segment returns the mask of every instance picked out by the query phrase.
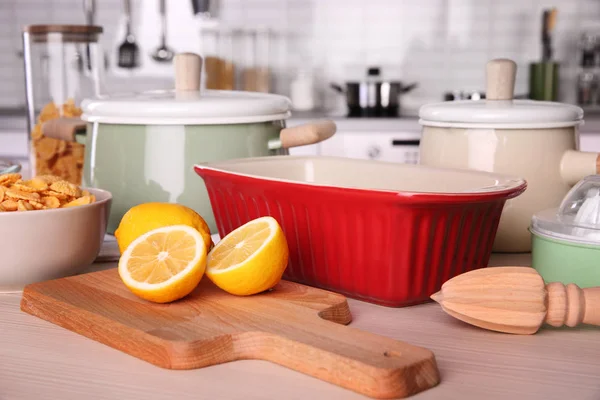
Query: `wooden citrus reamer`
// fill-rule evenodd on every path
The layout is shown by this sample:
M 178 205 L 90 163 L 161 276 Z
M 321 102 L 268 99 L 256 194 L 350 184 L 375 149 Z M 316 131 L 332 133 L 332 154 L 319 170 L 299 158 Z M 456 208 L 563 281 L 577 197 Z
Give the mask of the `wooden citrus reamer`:
M 557 282 L 546 284 L 534 268 L 527 267 L 492 267 L 471 271 L 452 278 L 443 284 L 440 291 L 430 297 L 440 304 L 445 312 L 460 320 L 485 329 L 514 334 L 535 334 L 544 323 L 556 327 L 565 326 L 574 327 L 580 324 L 600 325 L 600 287 L 582 289 L 574 284 L 565 285 Z

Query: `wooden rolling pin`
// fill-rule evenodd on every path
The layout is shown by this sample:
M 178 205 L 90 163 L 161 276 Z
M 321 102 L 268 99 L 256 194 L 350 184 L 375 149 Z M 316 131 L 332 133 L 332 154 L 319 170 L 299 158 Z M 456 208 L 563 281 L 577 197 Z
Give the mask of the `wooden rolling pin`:
M 471 271 L 455 277 L 444 283 L 440 291 L 430 297 L 440 304 L 446 313 L 464 322 L 486 329 L 501 332 L 517 334 L 535 334 L 544 323 L 556 327 L 566 326 L 574 327 L 580 324 L 600 325 L 600 287 L 580 289 L 576 284 L 565 285 L 557 282 L 546 284 L 534 268 L 527 267 L 492 267 Z

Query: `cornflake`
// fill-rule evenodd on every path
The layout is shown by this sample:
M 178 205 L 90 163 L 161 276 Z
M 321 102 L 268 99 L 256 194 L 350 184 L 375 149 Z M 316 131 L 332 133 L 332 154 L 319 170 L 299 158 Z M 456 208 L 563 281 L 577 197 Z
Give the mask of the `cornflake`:
M 75 197 L 79 197 L 82 195 L 79 187 L 71 183 L 64 181 L 58 181 L 50 184 L 50 189 L 56 192 Z
M 37 174 L 56 175 L 60 176 L 59 180 L 64 180 L 77 185 L 81 184 L 84 159 L 85 146 L 79 143 L 61 140 L 44 136 L 42 132 L 42 124 L 47 121 L 63 117 L 69 118 L 80 117 L 82 113 L 81 108 L 77 107 L 73 99 L 68 99 L 64 104 L 58 105 L 52 102 L 45 105 L 38 116 L 36 123 L 31 132 L 32 144 L 35 163 L 35 170 Z
M 21 174 L 6 174 L 0 176 L 0 212 L 30 211 L 73 207 L 95 203 L 96 199 L 95 196 L 73 184 L 53 175 L 41 175 L 23 182 Z

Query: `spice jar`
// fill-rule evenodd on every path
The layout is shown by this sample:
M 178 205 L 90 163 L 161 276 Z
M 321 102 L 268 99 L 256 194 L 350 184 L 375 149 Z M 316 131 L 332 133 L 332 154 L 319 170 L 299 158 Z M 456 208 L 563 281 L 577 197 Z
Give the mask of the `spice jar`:
M 235 86 L 235 74 L 233 60 L 233 32 L 230 30 L 208 25 L 201 30 L 201 46 L 204 57 L 204 68 L 205 82 L 204 86 L 206 89 L 223 90 L 234 90 Z
M 52 127 L 61 126 L 57 121 L 65 121 L 70 126 L 77 126 L 82 111 L 78 106 L 83 99 L 95 97 L 100 93 L 101 81 L 101 62 L 102 53 L 99 43 L 102 27 L 89 25 L 28 25 L 22 31 L 24 60 L 28 125 L 31 169 L 32 176 L 47 174 L 53 174 L 75 184 L 81 184 L 84 155 L 84 145 L 52 134 Z
M 243 90 L 269 93 L 271 90 L 271 76 L 270 65 L 271 57 L 270 53 L 271 39 L 271 32 L 267 29 L 258 29 L 260 30 L 246 32 L 245 39 L 245 58 L 243 68 Z

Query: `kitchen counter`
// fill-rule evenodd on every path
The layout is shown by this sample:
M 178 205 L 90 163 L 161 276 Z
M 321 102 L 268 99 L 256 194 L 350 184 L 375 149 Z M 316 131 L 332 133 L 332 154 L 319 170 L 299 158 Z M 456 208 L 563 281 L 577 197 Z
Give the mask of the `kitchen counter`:
M 239 361 L 197 370 L 175 371 L 162 369 L 64 329 L 19 311 L 20 294 L 0 294 L 0 400 L 42 399 L 216 399 L 368 399 L 363 396 L 277 365 L 260 361 Z M 578 399 L 600 399 L 600 329 L 592 327 L 573 329 L 546 328 L 532 336 L 511 335 L 485 331 L 452 319 L 433 303 L 398 309 L 383 307 L 350 299 L 349 303 L 354 319 L 349 326 L 429 348 L 435 353 L 441 375 L 441 383 L 436 387 L 411 397 L 415 399 Z M 493 255 L 492 265 L 528 265 L 529 254 L 515 255 Z M 91 270 L 114 267 L 115 263 L 93 264 Z

